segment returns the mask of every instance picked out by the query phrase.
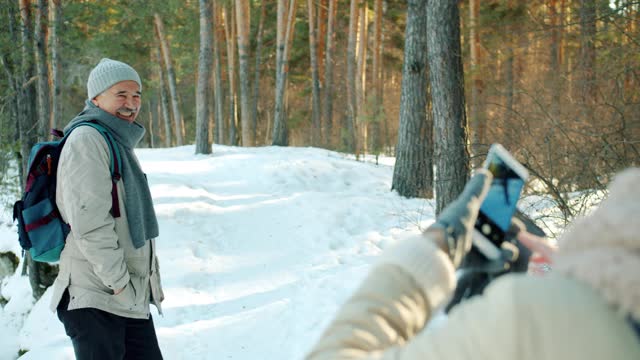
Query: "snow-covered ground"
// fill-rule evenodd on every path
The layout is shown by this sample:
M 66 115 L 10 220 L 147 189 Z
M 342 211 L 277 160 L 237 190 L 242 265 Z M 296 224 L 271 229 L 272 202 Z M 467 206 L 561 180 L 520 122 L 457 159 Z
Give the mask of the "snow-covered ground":
M 149 180 L 160 225 L 158 248 L 166 300 L 163 304 L 164 316 L 152 312 L 165 359 L 275 359 L 301 359 L 318 337 L 337 309 L 363 277 L 370 265 L 381 251 L 406 236 L 415 234 L 433 222 L 433 201 L 403 198 L 390 191 L 393 159 L 381 159 L 381 165 L 357 161 L 342 154 L 314 148 L 238 148 L 215 145 L 211 156 L 194 155 L 194 146 L 165 149 L 136 150 Z M 73 350 L 61 324 L 47 307 L 52 293 L 48 292 L 34 305 L 27 277 L 19 276 L 20 267 L 15 275 L 4 279 L 1 292 L 9 301 L 0 311 L 0 360 L 16 359 L 20 349 L 29 351 L 19 359 L 73 360 Z M 0 215 L 0 252 L 8 250 L 19 252 L 15 228 L 8 226 L 9 214 L 4 210 Z

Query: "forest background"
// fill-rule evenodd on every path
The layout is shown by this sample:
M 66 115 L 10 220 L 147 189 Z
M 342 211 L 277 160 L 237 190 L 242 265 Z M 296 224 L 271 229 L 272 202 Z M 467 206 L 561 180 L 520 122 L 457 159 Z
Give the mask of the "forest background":
M 317 146 L 359 155 L 383 154 L 397 157 L 392 188 L 407 197 L 436 197 L 438 212 L 459 193 L 472 167 L 478 167 L 491 143 L 501 142 L 530 170 L 536 186 L 529 186 L 528 193 L 543 193 L 556 203 L 564 222 L 583 212 L 590 192 L 603 190 L 614 172 L 640 162 L 640 1 L 618 0 L 475 0 L 461 1 L 409 0 L 264 0 L 92 0 L 0 0 L 0 175 L 3 183 L 21 184 L 29 148 L 37 141 L 49 138 L 49 128 L 62 127 L 85 106 L 87 75 L 103 56 L 130 63 L 143 78 L 143 108 L 138 120 L 148 128 L 144 147 L 167 147 L 196 143 L 196 153 L 211 153 L 211 143 L 242 146 Z M 11 159 L 23 164 L 17 177 L 8 175 Z

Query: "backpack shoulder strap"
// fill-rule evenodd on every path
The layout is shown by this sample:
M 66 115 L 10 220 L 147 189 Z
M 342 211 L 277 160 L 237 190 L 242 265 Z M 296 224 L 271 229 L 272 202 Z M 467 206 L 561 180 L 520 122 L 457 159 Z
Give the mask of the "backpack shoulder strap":
M 637 335 L 639 340 L 640 340 L 640 323 L 636 321 L 632 320 L 630 320 L 632 327 L 635 331 L 636 335 Z
M 111 134 L 106 128 L 94 121 L 85 121 L 77 124 L 68 130 L 64 135 L 63 142 L 73 130 L 80 126 L 89 126 L 97 130 L 102 135 L 106 142 L 110 152 L 110 171 L 112 179 L 112 215 L 116 218 L 121 216 L 120 212 L 117 188 L 117 183 L 121 178 L 122 160 L 119 148 L 116 144 L 115 140 Z
M 636 321 L 629 313 L 626 318 L 628 323 L 634 332 L 637 337 L 639 342 L 640 342 L 640 322 Z

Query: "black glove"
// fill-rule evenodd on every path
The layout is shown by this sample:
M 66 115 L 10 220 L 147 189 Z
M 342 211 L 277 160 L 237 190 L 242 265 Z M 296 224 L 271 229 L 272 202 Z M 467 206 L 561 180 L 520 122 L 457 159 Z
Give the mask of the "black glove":
M 517 211 L 513 218 L 511 227 L 505 235 L 505 240 L 501 248 L 501 256 L 499 259 L 489 260 L 476 249 L 474 247 L 467 255 L 462 263 L 456 289 L 451 300 L 444 310 L 448 312 L 459 303 L 474 296 L 482 293 L 487 285 L 496 278 L 502 275 L 513 272 L 518 272 L 522 273 L 527 272 L 530 257 L 532 253 L 530 249 L 518 242 L 516 238 L 519 231 L 525 229 L 529 232 L 539 236 L 544 237 L 545 235 L 544 231 L 536 225 L 534 221 L 519 211 Z
M 496 259 L 489 259 L 480 252 L 476 248 L 472 248 L 464 259 L 460 267 L 463 273 L 483 273 L 491 275 L 497 275 L 512 271 L 516 266 L 519 270 L 526 269 L 528 262 L 531 252 L 517 241 L 517 236 L 518 232 L 524 229 L 524 225 L 521 221 L 514 217 L 509 230 L 505 232 L 505 236 L 500 249 L 500 256 Z M 525 264 L 521 263 L 524 258 Z
M 490 186 L 493 177 L 491 173 L 484 169 L 480 169 L 468 182 L 460 195 L 450 204 L 446 207 L 437 219 L 436 222 L 427 229 L 426 233 L 434 233 L 436 240 L 443 251 L 447 253 L 456 268 L 461 264 L 463 259 L 471 248 L 472 243 L 471 236 L 473 228 L 477 218 L 480 206 Z
M 528 268 L 529 259 L 532 254 L 531 250 L 524 246 L 517 240 L 517 236 L 520 231 L 526 231 L 541 237 L 547 236 L 543 230 L 535 224 L 533 220 L 523 213 L 517 210 L 512 219 L 510 228 L 506 233 L 500 249 L 502 255 L 497 259 L 491 261 L 474 248 L 468 254 L 461 265 L 461 269 L 467 272 L 478 273 L 485 273 L 496 276 L 509 272 L 526 272 Z
M 516 231 L 512 235 L 508 231 L 505 240 L 501 249 L 501 256 L 496 259 L 488 259 L 474 247 L 464 259 L 459 272 L 456 288 L 451 300 L 445 308 L 446 314 L 454 307 L 461 302 L 476 295 L 482 294 L 487 285 L 499 276 L 512 272 L 527 272 L 528 262 L 531 252 L 524 246 L 515 240 Z

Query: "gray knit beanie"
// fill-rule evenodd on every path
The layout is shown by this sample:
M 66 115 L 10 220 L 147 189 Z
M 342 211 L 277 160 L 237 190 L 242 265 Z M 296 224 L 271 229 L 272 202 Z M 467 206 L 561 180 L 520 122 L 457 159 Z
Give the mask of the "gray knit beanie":
M 112 86 L 119 82 L 128 80 L 135 81 L 139 86 L 141 92 L 142 88 L 141 80 L 137 72 L 129 65 L 119 61 L 103 58 L 95 68 L 91 71 L 87 82 L 88 98 L 90 100 L 94 98 Z

